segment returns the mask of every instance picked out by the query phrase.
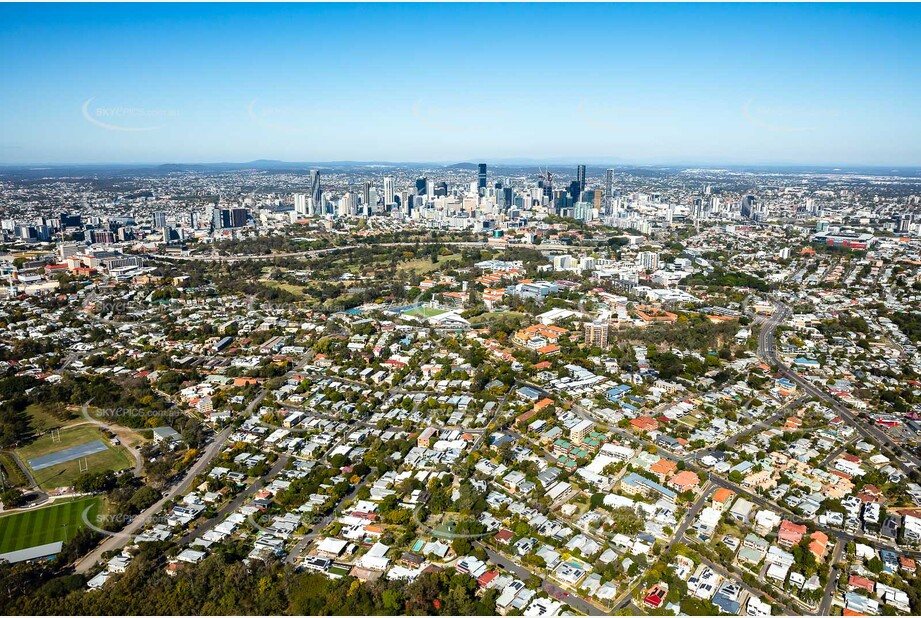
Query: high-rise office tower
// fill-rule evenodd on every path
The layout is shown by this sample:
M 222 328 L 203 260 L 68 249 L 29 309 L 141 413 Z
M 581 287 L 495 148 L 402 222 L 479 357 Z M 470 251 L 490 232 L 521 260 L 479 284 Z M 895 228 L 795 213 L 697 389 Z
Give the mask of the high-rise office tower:
M 388 176 L 389 177 L 384 177 L 383 183 L 384 185 L 384 189 L 385 205 L 388 205 L 394 203 L 394 191 L 393 178 Z
M 370 197 L 371 185 L 370 181 L 365 181 L 363 189 L 362 199 L 362 203 L 366 206 L 370 203 Z
M 483 163 L 480 163 L 478 169 L 478 189 L 480 194 L 485 194 L 486 187 L 487 171 L 487 164 Z
M 339 217 L 345 217 L 353 215 L 356 211 L 357 207 L 357 195 L 349 189 L 339 200 L 336 209 L 336 215 Z
M 415 184 L 416 190 L 416 195 L 426 195 L 427 187 L 427 180 L 425 177 L 421 177 L 416 180 Z
M 369 193 L 368 213 L 371 214 L 377 212 L 380 196 L 378 192 L 375 188 L 372 188 Z
M 692 203 L 691 214 L 692 219 L 696 221 L 704 218 L 705 212 L 705 204 L 702 198 L 698 197 L 693 199 Z M 673 205 L 669 205 L 670 210 L 674 208 Z M 671 222 L 671 219 L 668 221 Z
M 81 215 L 70 215 L 66 213 L 62 213 L 60 216 L 60 223 L 61 227 L 82 227 L 82 222 Z
M 577 170 L 577 180 L 579 184 L 579 192 L 580 194 L 585 191 L 585 187 L 586 165 L 578 165 Z
M 579 201 L 579 198 L 581 194 L 580 186 L 578 180 L 573 180 L 570 184 L 569 189 L 569 193 L 571 198 L 573 202 Z
M 403 191 L 399 197 L 400 201 L 400 212 L 405 216 L 409 216 L 413 207 L 413 202 L 415 198 L 409 191 Z
M 223 208 L 213 210 L 213 226 L 215 230 L 244 227 L 247 223 L 249 212 L 246 208 L 233 208 L 231 209 Z
M 553 195 L 553 178 L 552 173 L 548 170 L 545 174 L 541 181 L 539 181 L 539 185 L 543 190 L 544 196 L 551 198 Z
M 605 215 L 611 215 L 614 209 L 613 204 L 614 199 L 613 192 L 613 183 L 614 169 L 607 169 L 605 175 L 605 190 L 604 195 L 605 205 L 604 209 Z
M 309 200 L 307 194 L 294 194 L 294 201 L 295 213 L 300 216 L 309 216 Z
M 309 175 L 310 187 L 310 195 L 314 202 L 314 208 L 318 208 L 322 203 L 322 191 L 320 183 L 320 174 L 318 170 L 311 170 Z
M 153 222 L 152 224 L 153 228 L 161 228 L 166 227 L 166 216 L 167 218 L 166 212 L 160 211 L 154 211 L 152 217 L 153 215 Z
M 757 204 L 757 198 L 753 195 L 746 195 L 742 198 L 741 205 L 741 215 L 745 218 L 755 218 L 757 211 L 756 202 Z

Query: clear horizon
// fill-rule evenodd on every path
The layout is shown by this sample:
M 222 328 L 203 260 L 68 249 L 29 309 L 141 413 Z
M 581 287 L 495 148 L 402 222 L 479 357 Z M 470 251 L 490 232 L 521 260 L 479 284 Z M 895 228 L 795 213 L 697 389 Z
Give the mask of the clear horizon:
M 261 163 L 277 164 L 281 168 L 286 165 L 325 166 L 346 165 L 391 166 L 441 166 L 448 167 L 467 164 L 485 163 L 491 167 L 562 167 L 583 164 L 590 168 L 642 168 L 646 167 L 720 169 L 749 168 L 805 170 L 809 168 L 825 168 L 850 171 L 859 170 L 878 170 L 909 171 L 916 167 L 921 173 L 921 164 L 800 163 L 792 162 L 761 163 L 755 162 L 666 162 L 644 162 L 616 161 L 606 162 L 579 159 L 563 160 L 549 158 L 545 160 L 501 160 L 479 159 L 433 161 L 419 160 L 393 161 L 352 159 L 317 161 L 295 161 L 264 159 L 256 159 L 249 161 L 137 161 L 115 162 L 111 161 L 69 162 L 46 162 L 0 163 L 0 169 L 30 168 L 34 169 L 51 168 L 133 167 L 188 166 L 244 166 Z
M 920 8 L 916 5 L 823 4 L 743 5 L 460 4 L 56 5 L 0 5 L 0 55 L 6 87 L 0 93 L 0 165 L 131 165 L 245 163 L 260 160 L 295 162 L 370 161 L 436 163 L 528 161 L 555 163 L 580 160 L 592 165 L 911 167 L 921 165 L 921 113 L 915 103 L 921 94 Z

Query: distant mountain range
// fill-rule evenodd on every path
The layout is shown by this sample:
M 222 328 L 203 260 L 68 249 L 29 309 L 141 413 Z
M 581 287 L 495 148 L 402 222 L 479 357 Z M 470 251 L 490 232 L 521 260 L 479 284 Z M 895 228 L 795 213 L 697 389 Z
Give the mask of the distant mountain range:
M 106 177 L 140 175 L 158 175 L 186 172 L 208 173 L 249 170 L 257 170 L 281 173 L 296 173 L 314 169 L 340 171 L 361 168 L 382 170 L 391 169 L 441 169 L 463 171 L 476 171 L 478 163 L 467 161 L 454 163 L 432 162 L 355 161 L 351 160 L 316 162 L 295 162 L 261 159 L 248 162 L 133 164 L 103 163 L 91 164 L 0 165 L 0 176 L 20 177 L 75 176 L 93 175 Z M 593 174 L 608 167 L 624 172 L 635 172 L 639 174 L 660 173 L 674 173 L 686 170 L 723 170 L 736 172 L 798 174 L 847 174 L 904 177 L 921 177 L 921 168 L 914 166 L 862 166 L 762 165 L 679 164 L 665 165 L 641 165 L 625 163 L 603 162 L 596 158 L 576 159 L 563 158 L 554 160 L 518 159 L 484 160 L 491 170 L 530 171 L 549 169 L 557 173 L 583 162 Z

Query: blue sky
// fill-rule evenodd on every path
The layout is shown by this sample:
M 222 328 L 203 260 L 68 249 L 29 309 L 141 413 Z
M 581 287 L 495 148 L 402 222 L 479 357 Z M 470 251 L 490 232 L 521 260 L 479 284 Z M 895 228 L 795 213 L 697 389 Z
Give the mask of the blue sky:
M 389 161 L 552 160 L 583 158 L 589 162 L 723 164 L 767 163 L 921 165 L 921 9 L 918 5 L 806 4 L 286 4 L 26 5 L 2 4 L 0 12 L 0 163 L 164 162 L 385 160 Z

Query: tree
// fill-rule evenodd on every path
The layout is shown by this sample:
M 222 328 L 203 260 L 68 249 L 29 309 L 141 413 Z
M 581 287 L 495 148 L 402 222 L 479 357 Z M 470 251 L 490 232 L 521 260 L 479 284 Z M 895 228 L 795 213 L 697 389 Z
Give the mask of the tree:
M 0 494 L 0 504 L 3 504 L 4 509 L 15 508 L 20 506 L 25 503 L 25 494 L 20 490 L 16 488 L 12 488 Z
M 867 562 L 867 568 L 872 572 L 877 575 L 883 571 L 884 564 L 880 558 L 875 556 Z
M 452 548 L 457 556 L 463 556 L 469 554 L 471 550 L 471 544 L 468 539 L 460 537 L 456 537 L 452 542 Z

